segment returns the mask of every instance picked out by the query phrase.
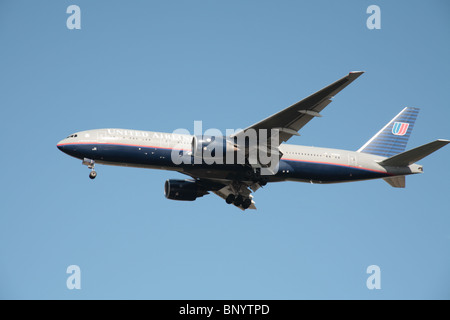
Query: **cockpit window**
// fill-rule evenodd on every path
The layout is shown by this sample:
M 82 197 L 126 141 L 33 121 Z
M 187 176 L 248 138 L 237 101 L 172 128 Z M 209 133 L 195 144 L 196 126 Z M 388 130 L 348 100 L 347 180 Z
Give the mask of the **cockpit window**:
M 68 138 L 72 138 L 77 137 L 77 134 L 73 134 L 67 137 Z

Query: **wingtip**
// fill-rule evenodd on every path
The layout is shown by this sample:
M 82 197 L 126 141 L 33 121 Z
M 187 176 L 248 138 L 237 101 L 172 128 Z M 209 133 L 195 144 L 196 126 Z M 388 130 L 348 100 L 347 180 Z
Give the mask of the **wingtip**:
M 348 77 L 350 80 L 354 80 L 360 76 L 365 72 L 363 71 L 351 71 L 350 73 L 349 71 Z

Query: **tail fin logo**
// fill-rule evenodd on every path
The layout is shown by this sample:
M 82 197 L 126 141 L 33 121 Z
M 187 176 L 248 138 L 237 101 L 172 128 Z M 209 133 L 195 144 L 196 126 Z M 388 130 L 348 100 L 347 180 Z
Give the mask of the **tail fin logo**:
M 392 133 L 395 135 L 401 136 L 405 135 L 409 127 L 409 123 L 399 122 L 395 122 L 392 129 Z

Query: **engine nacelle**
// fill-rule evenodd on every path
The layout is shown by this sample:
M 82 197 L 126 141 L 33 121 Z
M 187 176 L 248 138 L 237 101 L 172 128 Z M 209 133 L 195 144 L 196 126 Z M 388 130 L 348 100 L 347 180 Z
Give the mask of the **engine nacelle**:
M 194 157 L 206 160 L 207 159 L 216 159 L 220 158 L 225 159 L 228 151 L 228 153 L 237 151 L 237 149 L 232 142 L 224 137 L 214 136 L 194 136 L 191 143 L 192 153 Z
M 200 187 L 196 181 L 190 180 L 180 180 L 170 179 L 165 182 L 164 191 L 165 197 L 168 199 L 174 200 L 189 201 L 193 201 L 197 198 L 202 196 L 208 193 L 207 191 Z

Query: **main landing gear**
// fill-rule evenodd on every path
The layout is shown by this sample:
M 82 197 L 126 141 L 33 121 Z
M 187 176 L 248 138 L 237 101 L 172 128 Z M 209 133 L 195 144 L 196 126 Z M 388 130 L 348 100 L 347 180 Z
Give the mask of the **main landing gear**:
M 238 194 L 236 197 L 234 194 L 229 194 L 225 200 L 227 204 L 233 204 L 238 207 L 241 206 L 244 210 L 249 208 L 251 206 L 252 202 L 250 198 L 245 198 Z
M 95 166 L 95 161 L 87 158 L 84 158 L 82 164 L 88 166 L 89 169 L 91 169 L 91 172 L 89 174 L 89 178 L 91 179 L 95 179 L 97 175 L 97 172 L 94 170 Z

